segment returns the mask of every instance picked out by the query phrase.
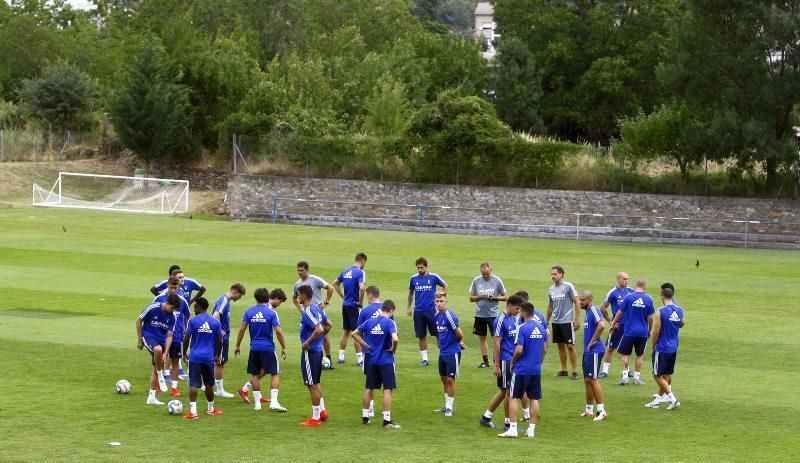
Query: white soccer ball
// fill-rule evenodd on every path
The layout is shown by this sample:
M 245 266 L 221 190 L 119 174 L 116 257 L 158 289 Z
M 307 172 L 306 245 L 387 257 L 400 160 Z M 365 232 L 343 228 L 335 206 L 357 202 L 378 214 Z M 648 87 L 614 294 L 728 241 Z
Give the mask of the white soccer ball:
M 131 385 L 129 381 L 124 379 L 120 379 L 116 384 L 115 389 L 116 387 L 116 392 L 120 394 L 125 394 L 129 393 L 131 389 Z
M 183 410 L 183 406 L 181 401 L 176 399 L 177 400 L 171 400 L 167 405 L 167 409 L 170 415 L 177 415 L 181 414 Z
M 326 357 L 323 357 L 322 360 L 322 366 L 325 370 L 326 369 L 330 368 L 331 364 L 331 360 Z

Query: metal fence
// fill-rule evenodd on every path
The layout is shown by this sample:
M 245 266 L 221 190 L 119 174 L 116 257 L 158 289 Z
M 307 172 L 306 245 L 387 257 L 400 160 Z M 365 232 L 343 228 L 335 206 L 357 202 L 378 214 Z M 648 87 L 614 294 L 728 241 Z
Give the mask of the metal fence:
M 0 130 L 0 162 L 9 161 L 40 161 L 65 159 L 69 158 L 73 150 L 83 147 L 94 149 L 102 143 L 101 136 L 95 133 L 67 131 L 19 130 Z
M 578 213 L 437 206 L 421 204 L 396 204 L 286 198 L 275 197 L 263 210 L 248 212 L 232 218 L 237 220 L 278 223 L 296 223 L 360 228 L 453 233 L 506 235 L 579 240 L 594 240 L 662 244 L 691 244 L 753 248 L 800 249 L 800 222 L 785 222 L 750 219 L 729 220 L 700 217 L 681 217 L 614 215 L 591 213 Z

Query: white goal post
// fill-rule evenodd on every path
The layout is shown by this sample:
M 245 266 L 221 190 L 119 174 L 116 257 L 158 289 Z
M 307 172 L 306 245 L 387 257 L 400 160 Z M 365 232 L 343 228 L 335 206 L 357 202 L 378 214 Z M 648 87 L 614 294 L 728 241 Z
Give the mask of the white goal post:
M 59 176 L 52 188 L 46 189 L 34 183 L 32 205 L 38 206 L 89 209 L 164 214 L 188 212 L 189 206 L 189 182 L 185 180 L 166 179 L 60 172 Z

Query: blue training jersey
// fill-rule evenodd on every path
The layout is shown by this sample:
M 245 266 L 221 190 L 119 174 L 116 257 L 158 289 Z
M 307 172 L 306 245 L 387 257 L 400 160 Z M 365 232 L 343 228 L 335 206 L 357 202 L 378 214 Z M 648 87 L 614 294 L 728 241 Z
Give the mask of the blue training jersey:
M 372 303 L 362 308 L 359 314 L 357 322 L 357 326 L 361 326 L 367 320 L 381 316 L 382 303 L 378 302 L 376 303 Z
M 533 320 L 534 320 L 541 324 L 546 328 L 547 328 L 548 324 L 547 325 L 546 319 L 543 313 L 536 309 L 534 309 L 533 314 Z
M 340 273 L 336 280 L 342 283 L 344 293 L 343 304 L 344 307 L 354 307 L 360 305 L 360 285 L 364 285 L 366 276 L 365 272 L 356 265 L 352 265 Z
M 494 321 L 493 328 L 493 337 L 500 337 L 500 361 L 510 361 L 513 355 L 515 348 L 516 335 L 519 324 L 519 317 L 508 315 L 502 311 Z
M 178 294 L 180 297 L 180 306 L 174 309 L 174 314 L 176 318 L 175 328 L 173 332 L 173 342 L 182 342 L 184 335 L 184 327 L 187 320 L 191 318 L 191 314 L 188 303 L 183 296 L 180 289 L 178 289 Z M 154 298 L 153 303 L 162 303 L 167 301 L 168 296 L 166 290 Z
M 444 288 L 445 283 L 438 275 L 429 272 L 424 275 L 414 274 L 410 279 L 409 290 L 414 292 L 415 311 L 420 312 L 435 312 L 435 295 L 437 286 Z
M 359 325 L 357 329 L 366 343 L 372 347 L 364 353 L 369 355 L 369 363 L 372 365 L 386 365 L 394 363 L 394 354 L 386 351 L 392 347 L 392 334 L 397 333 L 396 325 L 394 321 L 384 316 L 380 316 L 375 318 L 371 318 Z
M 275 345 L 273 339 L 273 333 L 274 329 L 280 326 L 279 318 L 277 312 L 267 303 L 262 304 L 258 304 L 245 311 L 242 317 L 242 321 L 248 325 L 250 337 L 250 351 L 258 351 L 275 352 Z
M 162 308 L 162 303 L 151 303 L 142 311 L 139 317 L 142 321 L 142 336 L 148 338 L 156 340 L 160 344 L 165 343 L 168 332 L 174 332 L 176 320 L 175 315 L 171 312 L 165 312 Z
M 304 308 L 300 321 L 300 339 L 301 343 L 304 343 L 311 337 L 315 330 L 316 326 L 320 326 L 324 327 L 327 321 L 327 316 L 319 306 L 313 304 Z M 322 351 L 323 341 L 323 335 L 320 335 L 314 342 L 309 345 L 309 351 L 314 352 L 318 352 Z
M 659 309 L 658 315 L 660 318 L 661 324 L 658 341 L 655 347 L 656 352 L 667 353 L 677 353 L 679 341 L 678 336 L 681 325 L 684 319 L 684 312 L 682 308 L 673 302 Z
M 622 320 L 624 327 L 624 336 L 637 337 L 647 337 L 649 333 L 648 316 L 653 315 L 655 311 L 654 308 L 653 300 L 650 296 L 643 292 L 634 292 L 629 294 L 624 298 L 619 310 L 623 313 Z
M 215 354 L 217 339 L 222 340 L 221 323 L 206 312 L 199 315 L 190 319 L 187 328 L 187 335 L 191 336 L 189 355 L 189 362 L 196 363 L 213 363 L 215 358 Z
M 601 312 L 596 306 L 593 305 L 587 309 L 584 322 L 584 332 L 583 336 L 584 352 L 588 354 L 603 354 L 605 351 L 605 347 L 600 336 L 591 346 L 589 344 L 596 330 L 599 323 L 604 322 L 604 318 Z
M 462 351 L 459 341 L 456 338 L 455 331 L 459 326 L 459 321 L 455 313 L 448 308 L 443 312 L 436 311 L 435 319 L 437 331 L 437 337 L 441 356 L 453 355 Z
M 529 320 L 518 327 L 515 345 L 522 345 L 522 353 L 514 365 L 514 374 L 525 375 L 541 375 L 541 366 L 544 354 L 544 348 L 548 339 L 545 326 L 533 320 Z
M 229 339 L 230 335 L 230 306 L 231 302 L 225 293 L 215 300 L 213 311 L 213 313 L 219 313 L 220 315 L 219 319 L 223 333 L 224 339 Z
M 633 288 L 627 287 L 621 289 L 616 286 L 607 293 L 604 301 L 610 305 L 612 310 L 611 316 L 613 320 L 613 318 L 619 310 L 622 303 L 625 297 L 629 294 L 634 292 Z
M 201 284 L 195 280 L 187 277 L 185 277 L 184 282 L 180 287 L 180 291 L 182 291 L 182 297 L 189 303 L 191 300 L 192 293 L 202 288 Z M 153 287 L 160 292 L 164 291 L 167 287 L 168 280 L 164 279 Z

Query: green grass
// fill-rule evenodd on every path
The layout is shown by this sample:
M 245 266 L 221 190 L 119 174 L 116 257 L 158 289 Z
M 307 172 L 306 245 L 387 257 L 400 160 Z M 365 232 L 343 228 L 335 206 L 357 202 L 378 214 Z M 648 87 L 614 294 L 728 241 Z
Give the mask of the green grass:
M 507 461 L 524 459 L 577 461 L 730 460 L 797 460 L 796 417 L 799 411 L 797 358 L 798 334 L 797 300 L 800 296 L 799 254 L 791 252 L 481 237 L 248 224 L 82 211 L 13 208 L 0 210 L 0 340 L 4 353 L 0 398 L 0 461 L 191 460 L 362 461 Z M 177 263 L 208 287 L 211 300 L 236 281 L 244 282 L 250 293 L 232 308 L 235 318 L 252 303 L 252 291 L 258 286 L 289 288 L 296 278 L 295 263 L 303 258 L 311 263 L 313 272 L 331 281 L 359 250 L 368 253 L 367 280 L 403 307 L 415 257 L 426 255 L 431 267 L 451 284 L 450 301 L 469 334 L 472 314 L 466 291 L 482 260 L 489 260 L 510 290 L 527 289 L 537 307 L 544 308 L 551 264 L 564 265 L 567 279 L 580 289 L 592 289 L 599 299 L 613 284 L 615 271 L 622 270 L 651 281 L 651 294 L 661 281 L 673 281 L 687 317 L 673 386 L 683 405 L 676 413 L 643 408 L 654 388 L 649 377 L 645 387 L 615 387 L 611 378 L 603 382 L 610 419 L 597 424 L 578 417 L 584 402 L 582 382 L 552 377 L 559 364 L 554 349 L 545 361 L 542 415 L 535 440 L 502 441 L 476 423 L 496 387 L 489 371 L 473 368 L 479 361 L 476 338 L 468 334 L 453 418 L 447 420 L 431 411 L 440 405 L 442 395 L 435 367 L 421 369 L 411 324 L 405 316 L 398 317 L 401 339 L 394 418 L 405 427 L 395 433 L 360 424 L 361 373 L 352 363 L 323 374 L 323 387 L 332 419 L 320 429 L 301 429 L 296 425 L 310 413 L 309 399 L 298 372 L 297 313 L 289 305 L 279 308 L 291 351 L 283 366 L 281 402 L 290 409 L 287 414 L 257 413 L 237 399 L 218 399 L 223 416 L 188 422 L 168 415 L 163 407 L 144 406 L 150 362 L 135 347 L 134 319 L 150 299 L 148 288 L 162 278 L 170 264 Z M 233 391 L 246 380 L 246 357 L 233 359 L 226 369 L 226 388 Z M 113 386 L 120 377 L 133 382 L 130 395 L 116 395 Z M 334 340 L 339 336 L 340 313 L 333 308 Z M 611 376 L 615 379 L 620 369 L 616 357 Z M 110 440 L 123 442 L 120 448 L 108 447 Z

